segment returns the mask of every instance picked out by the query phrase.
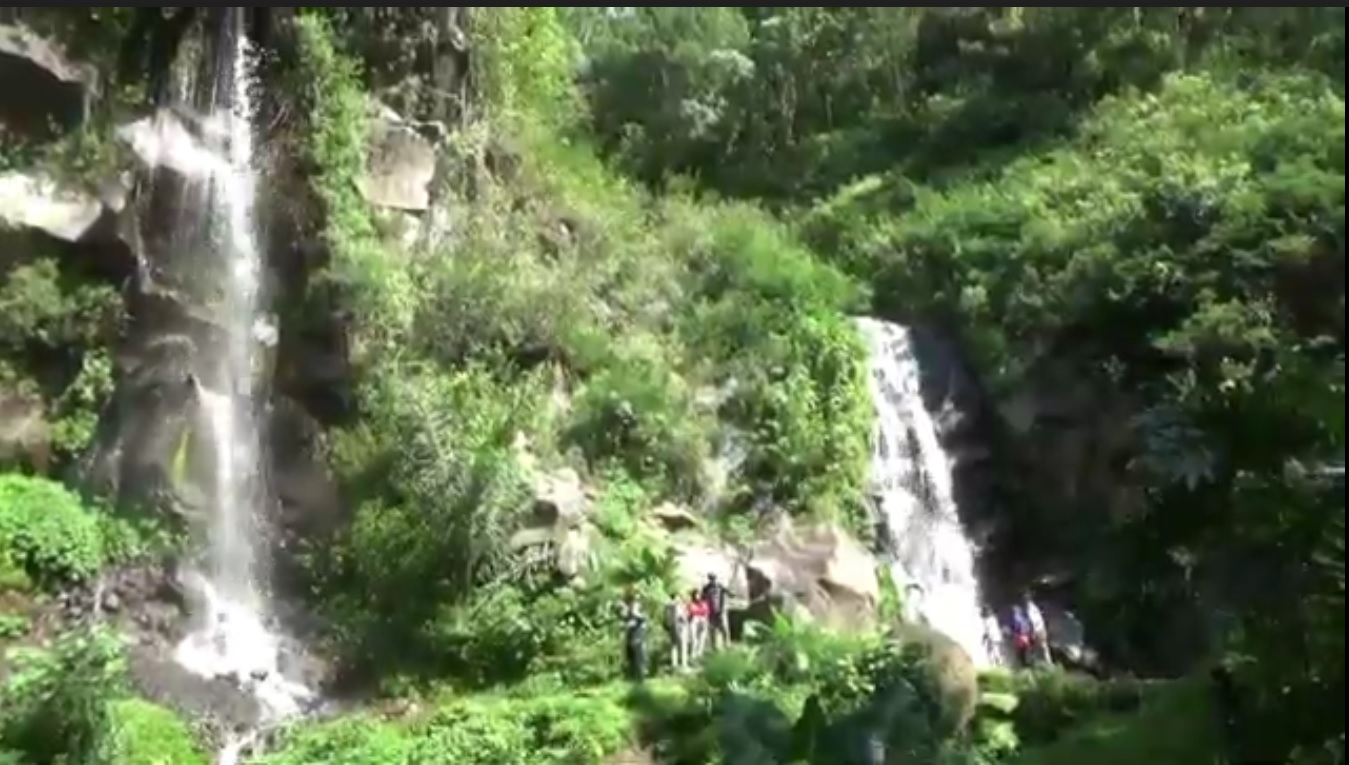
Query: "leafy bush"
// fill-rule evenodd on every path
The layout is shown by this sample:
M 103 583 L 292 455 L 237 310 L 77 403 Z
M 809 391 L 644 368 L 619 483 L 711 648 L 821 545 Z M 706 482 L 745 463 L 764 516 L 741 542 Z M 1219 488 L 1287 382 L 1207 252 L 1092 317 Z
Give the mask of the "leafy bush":
M 26 574 L 42 585 L 86 579 L 96 574 L 104 560 L 99 518 L 86 507 L 80 498 L 60 484 L 46 479 L 17 475 L 0 475 L 0 554 L 17 564 Z
M 748 453 L 741 476 L 747 491 L 776 500 L 792 510 L 850 521 L 861 520 L 860 498 L 868 464 L 870 428 L 873 416 L 866 386 L 865 350 L 844 312 L 860 307 L 862 292 L 846 276 L 817 260 L 779 228 L 750 208 L 729 207 L 713 211 L 708 220 L 682 218 L 689 213 L 676 209 L 676 245 L 689 260 L 691 272 L 698 275 L 697 307 L 682 322 L 688 343 L 716 365 L 716 382 L 729 388 L 730 396 L 721 413 L 748 437 Z
M 987 716 L 1010 720 L 1020 742 L 1026 746 L 1038 746 L 1054 741 L 1065 732 L 1090 720 L 1114 713 L 1126 713 L 1137 709 L 1143 702 L 1147 688 L 1145 684 L 1130 680 L 1101 681 L 1089 676 L 1061 672 L 1005 673 L 998 672 L 984 674 L 979 680 L 983 693 L 1015 699 L 1009 710 L 988 710 Z
M 279 750 L 264 757 L 258 765 L 309 765 L 316 762 L 341 762 L 353 765 L 383 765 L 394 762 L 418 765 L 453 763 L 467 765 L 600 765 L 627 744 L 632 723 L 618 693 L 608 690 L 596 693 L 556 690 L 531 696 L 487 696 L 464 700 L 449 699 L 426 719 L 407 725 L 384 724 L 368 718 L 355 718 L 295 730 Z
M 702 487 L 700 480 L 706 449 L 703 428 L 699 428 L 691 392 L 679 385 L 668 368 L 650 360 L 632 359 L 599 372 L 587 381 L 578 398 L 573 424 L 567 435 L 567 440 L 580 446 L 590 463 L 598 468 L 615 463 L 631 476 L 667 494 L 688 497 L 698 496 Z
M 377 654 L 436 664 L 444 651 L 425 642 L 424 629 L 442 609 L 465 601 L 475 589 L 507 573 L 508 541 L 528 507 L 526 488 L 510 447 L 517 430 L 528 430 L 534 402 L 530 386 L 504 386 L 482 365 L 455 373 L 439 373 L 432 368 L 387 370 L 366 382 L 367 426 L 354 432 L 359 441 L 347 439 L 342 453 L 365 464 L 351 466 L 348 476 L 366 484 L 353 487 L 358 496 L 375 496 L 361 505 L 352 524 L 335 540 L 317 540 L 309 552 L 309 568 L 331 615 L 336 619 L 345 648 L 366 659 Z
M 115 635 L 101 630 L 64 634 L 48 649 L 11 649 L 6 659 L 9 669 L 0 690 L 0 746 L 21 752 L 33 762 L 90 762 L 97 749 L 99 736 L 107 720 L 108 701 L 119 697 L 125 683 L 125 667 L 121 642 Z
M 0 642 L 11 640 L 23 636 L 29 631 L 31 624 L 28 616 L 0 612 Z
M 9 269 L 0 280 L 0 366 L 14 366 L 15 382 L 41 396 L 51 412 L 53 428 L 52 439 L 58 457 L 65 459 L 77 455 L 90 441 L 100 408 L 112 388 L 112 363 L 106 349 L 120 329 L 126 316 L 116 289 L 63 273 L 57 258 L 43 257 Z M 39 367 L 33 366 L 34 352 L 47 360 Z M 60 369 L 62 374 L 54 377 L 50 371 Z
M 197 744 L 189 727 L 171 711 L 139 699 L 109 701 L 106 721 L 101 729 L 95 765 L 207 765 L 209 759 Z
M 8 590 L 22 592 L 31 588 L 32 582 L 18 558 L 16 551 L 0 547 L 0 593 Z

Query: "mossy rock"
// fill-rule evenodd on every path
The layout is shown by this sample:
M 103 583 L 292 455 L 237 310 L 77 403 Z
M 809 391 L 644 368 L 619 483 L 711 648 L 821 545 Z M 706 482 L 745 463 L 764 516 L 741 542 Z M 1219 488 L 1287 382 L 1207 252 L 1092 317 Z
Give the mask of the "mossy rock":
M 976 667 L 967 652 L 956 642 L 942 633 L 922 625 L 906 624 L 894 629 L 892 633 L 895 640 L 907 650 L 913 649 L 921 652 L 930 668 L 939 690 L 947 718 L 956 731 L 965 729 L 974 715 L 979 696 L 979 677 Z

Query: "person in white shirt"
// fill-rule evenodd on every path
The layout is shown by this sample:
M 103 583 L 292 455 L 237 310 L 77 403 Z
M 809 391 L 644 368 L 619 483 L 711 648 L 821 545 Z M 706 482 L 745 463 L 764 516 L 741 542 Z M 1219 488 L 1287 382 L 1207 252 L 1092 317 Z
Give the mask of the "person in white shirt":
M 906 623 L 911 624 L 923 625 L 927 624 L 923 609 L 925 592 L 920 584 L 910 582 L 905 588 L 901 603 L 902 617 Z
M 1005 641 L 1002 627 L 996 615 L 989 607 L 985 606 L 981 609 L 983 628 L 983 637 L 984 647 L 991 662 L 996 666 L 1003 666 L 1006 662 Z
M 689 612 L 687 605 L 677 592 L 671 596 L 665 606 L 664 624 L 671 646 L 671 667 L 676 671 L 687 669 L 689 665 L 691 640 Z
M 1030 623 L 1033 641 L 1032 650 L 1040 661 L 1046 666 L 1052 666 L 1053 662 L 1049 646 L 1047 626 L 1042 612 L 1028 593 L 1024 600 L 1027 617 Z

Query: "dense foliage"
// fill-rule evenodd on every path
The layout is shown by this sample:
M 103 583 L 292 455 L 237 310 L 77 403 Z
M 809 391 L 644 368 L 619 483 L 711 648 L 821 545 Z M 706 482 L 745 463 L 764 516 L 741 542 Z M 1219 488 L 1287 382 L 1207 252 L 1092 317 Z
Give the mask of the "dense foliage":
M 1303 765 L 1344 762 L 1344 8 L 476 7 L 296 9 L 262 73 L 280 107 L 269 129 L 276 184 L 320 231 L 322 258 L 281 313 L 284 331 L 300 334 L 341 315 L 355 404 L 325 419 L 316 442 L 353 517 L 300 549 L 304 593 L 325 625 L 320 646 L 388 707 L 288 731 L 261 763 L 615 765 L 640 757 L 677 765 L 875 762 L 956 765 L 1206 761 L 1219 756 Z M 998 523 L 989 565 L 1011 580 L 1071 571 L 1067 594 L 1109 659 L 1169 676 L 1174 682 L 1107 682 L 1052 673 L 988 674 L 980 692 L 939 640 L 910 631 L 843 636 L 781 618 L 684 676 L 625 686 L 613 607 L 628 588 L 655 610 L 677 581 L 672 537 L 653 530 L 648 511 L 667 501 L 693 510 L 734 543 L 754 534 L 763 507 L 869 534 L 864 490 L 870 423 L 863 354 L 849 315 L 867 313 L 934 328 L 959 343 L 994 411 L 1010 412 L 1046 379 L 1116 420 L 1086 440 L 1102 456 L 1104 492 L 1054 493 L 1055 472 L 1033 456 L 1053 425 L 1020 428 L 1009 413 L 988 430 Z M 174 714 L 128 694 L 120 645 L 106 633 L 43 634 L 44 598 L 151 550 L 146 534 L 33 471 L 64 475 L 88 445 L 111 388 L 122 318 L 115 288 L 45 255 L 5 264 L 0 286 L 0 404 L 51 420 L 51 455 L 6 453 L 0 492 L 0 682 L 0 763 L 98 765 L 200 762 L 197 743 Z M 444 235 L 395 236 L 396 222 L 361 195 L 374 98 L 446 129 L 428 217 Z M 586 576 L 564 584 L 517 553 L 540 464 L 583 475 L 596 531 Z M 138 52 L 130 8 L 28 12 L 27 21 L 95 61 Z M 116 158 L 100 122 L 39 147 L 0 144 L 4 167 L 37 167 L 90 184 Z M 1236 672 L 1240 709 L 1218 708 L 1200 677 L 1220 662 Z M 149 94 L 126 70 L 104 100 L 109 113 Z M 470 40 L 454 93 L 442 76 L 460 31 Z

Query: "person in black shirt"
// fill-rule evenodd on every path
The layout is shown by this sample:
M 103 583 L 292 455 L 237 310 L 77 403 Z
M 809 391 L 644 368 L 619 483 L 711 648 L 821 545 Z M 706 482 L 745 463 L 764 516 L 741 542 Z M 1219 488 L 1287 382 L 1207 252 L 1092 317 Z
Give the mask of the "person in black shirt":
M 634 591 L 630 590 L 625 595 L 622 611 L 626 670 L 630 680 L 636 683 L 643 682 L 645 676 L 646 656 L 647 620 Z
M 702 600 L 708 605 L 708 625 L 712 648 L 723 647 L 729 643 L 729 620 L 726 606 L 728 593 L 715 574 L 708 574 L 707 581 L 702 590 Z

